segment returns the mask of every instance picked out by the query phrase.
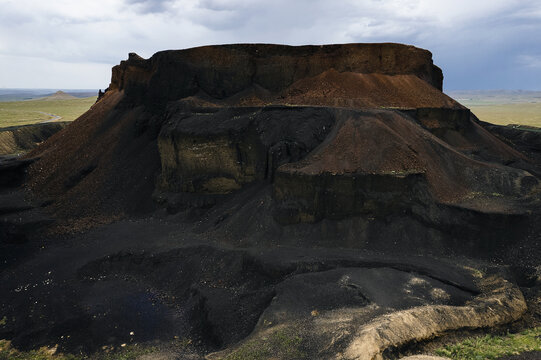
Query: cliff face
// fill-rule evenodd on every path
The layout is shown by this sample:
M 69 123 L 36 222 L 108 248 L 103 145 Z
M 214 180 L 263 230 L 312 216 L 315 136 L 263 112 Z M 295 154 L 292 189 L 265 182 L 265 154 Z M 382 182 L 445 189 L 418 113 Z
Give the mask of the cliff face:
M 362 74 L 407 75 L 414 75 L 441 91 L 443 78 L 442 71 L 433 64 L 431 52 L 410 46 L 390 44 L 356 44 L 313 46 L 292 46 L 257 44 L 244 44 L 201 47 L 183 50 L 159 52 L 146 61 L 133 53 L 128 60 L 113 68 L 111 89 L 123 90 L 131 97 L 144 97 L 146 102 L 162 103 L 195 95 L 201 91 L 217 99 L 226 98 L 257 85 L 273 93 L 280 93 L 299 80 L 316 76 L 330 69 L 340 72 L 350 72 Z
M 539 189 L 538 164 L 499 139 L 482 127 L 469 110 L 441 92 L 443 74 L 433 63 L 429 51 L 398 44 L 356 44 L 294 47 L 277 45 L 249 44 L 199 47 L 185 50 L 160 52 L 146 60 L 134 54 L 114 68 L 109 90 L 90 111 L 31 154 L 41 158 L 31 166 L 29 186 L 37 193 L 57 199 L 53 207 L 66 217 L 121 216 L 126 213 L 151 211 L 156 206 L 166 207 L 169 212 L 194 211 L 204 217 L 202 232 L 211 230 L 249 241 L 279 237 L 282 243 L 314 242 L 357 247 L 386 246 L 417 238 L 427 248 L 447 246 L 466 236 L 470 248 L 482 248 L 490 242 L 504 241 L 507 236 L 523 236 L 531 229 L 526 215 L 535 211 Z M 508 225 L 521 223 L 521 234 L 509 234 L 519 228 Z
M 65 127 L 69 123 L 65 122 L 53 122 L 51 123 L 35 124 L 16 127 L 0 128 L 0 156 L 26 152 L 31 150 L 51 136 Z
M 162 188 L 175 191 L 202 193 L 229 193 L 253 182 L 272 179 L 274 173 L 280 165 L 302 159 L 324 140 L 334 124 L 334 116 L 329 110 L 303 107 L 268 107 L 262 108 L 247 107 L 243 108 L 212 108 L 204 112 L 200 110 L 196 113 L 187 115 L 177 111 L 162 128 L 158 140 L 162 165 L 161 184 Z

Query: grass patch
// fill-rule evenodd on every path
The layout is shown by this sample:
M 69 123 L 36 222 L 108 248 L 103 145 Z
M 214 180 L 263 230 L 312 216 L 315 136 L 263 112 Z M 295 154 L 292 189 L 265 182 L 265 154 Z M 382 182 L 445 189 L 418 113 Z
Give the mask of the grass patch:
M 489 335 L 481 337 L 470 338 L 456 344 L 446 346 L 435 351 L 437 355 L 448 357 L 452 359 L 469 360 L 487 360 L 496 359 L 503 356 L 514 355 L 529 351 L 541 351 L 541 327 L 530 329 L 517 334 L 509 334 L 505 336 L 493 336 Z
M 89 359 L 96 360 L 136 360 L 139 356 L 159 351 L 156 347 L 150 346 L 132 345 L 128 345 L 124 347 L 114 348 L 108 347 L 99 352 L 88 356 L 84 355 L 77 355 L 57 353 L 52 348 L 43 347 L 37 350 L 25 351 L 20 351 L 11 347 L 10 341 L 4 340 L 0 340 L 0 360 L 85 360 Z
M 257 360 L 270 358 L 289 359 L 304 359 L 308 357 L 301 349 L 301 344 L 303 340 L 300 336 L 290 329 L 280 329 L 271 333 L 268 337 L 264 338 L 253 339 L 246 342 L 240 347 L 224 358 L 224 360 Z
M 92 355 L 89 359 L 96 360 L 135 360 L 139 357 L 143 355 L 159 351 L 156 347 L 148 347 L 137 345 L 126 345 L 128 346 L 115 349 L 106 350 Z M 81 359 L 88 359 L 88 357 L 84 357 Z
M 31 100 L 11 102 L 0 102 L 0 128 L 12 126 L 17 126 L 37 123 L 49 120 L 57 116 L 62 117 L 57 121 L 73 121 L 89 109 L 96 101 L 95 97 L 88 98 L 44 101 L 45 100 Z
M 4 340 L 0 340 L 0 360 L 80 360 L 81 358 L 74 355 L 55 354 L 54 350 L 44 347 L 37 350 L 33 350 L 26 352 L 21 352 L 11 347 L 10 341 Z

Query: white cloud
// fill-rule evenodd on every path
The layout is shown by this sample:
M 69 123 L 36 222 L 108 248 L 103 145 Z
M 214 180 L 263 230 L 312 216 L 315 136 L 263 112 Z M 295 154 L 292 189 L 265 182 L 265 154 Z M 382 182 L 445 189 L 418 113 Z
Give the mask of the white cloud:
M 534 68 L 541 69 L 541 55 L 521 55 L 517 56 L 517 63 L 521 66 L 528 68 Z

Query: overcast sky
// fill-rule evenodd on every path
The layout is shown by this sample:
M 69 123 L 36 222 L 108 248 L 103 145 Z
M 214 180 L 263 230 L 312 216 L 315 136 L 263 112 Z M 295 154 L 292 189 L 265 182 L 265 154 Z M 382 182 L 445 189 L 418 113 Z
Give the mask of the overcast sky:
M 541 90 L 541 0 L 265 0 L 0 0 L 0 88 L 106 88 L 110 81 L 111 67 L 127 57 L 128 52 L 136 52 L 145 58 L 160 50 L 185 48 L 213 44 L 257 42 L 297 45 L 361 42 L 401 42 L 428 49 L 433 53 L 435 63 L 443 69 L 445 90 L 468 89 L 520 89 Z

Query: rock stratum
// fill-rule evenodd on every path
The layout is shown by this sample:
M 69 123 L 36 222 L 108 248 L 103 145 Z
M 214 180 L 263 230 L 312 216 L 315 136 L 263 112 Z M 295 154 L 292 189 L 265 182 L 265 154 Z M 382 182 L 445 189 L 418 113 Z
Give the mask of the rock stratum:
M 27 152 L 31 150 L 51 136 L 62 129 L 67 125 L 67 122 L 54 122 L 52 123 L 46 123 L 0 128 L 0 156 L 13 155 Z
M 180 347 L 167 345 L 156 358 L 233 359 L 269 358 L 374 359 L 391 358 L 413 342 L 430 339 L 450 331 L 498 326 L 541 315 L 527 308 L 541 285 L 537 272 L 541 250 L 541 144 L 535 130 L 503 128 L 481 122 L 466 108 L 442 92 L 443 72 L 433 64 L 431 52 L 401 44 L 356 44 L 313 46 L 238 44 L 159 52 L 146 60 L 134 54 L 113 68 L 110 86 L 88 112 L 36 148 L 23 161 L 1 165 L 2 195 L 4 267 L 1 284 L 8 295 L 0 308 L 7 317 L 0 334 L 22 348 L 59 344 L 64 351 L 90 353 L 104 346 L 172 339 L 190 339 Z M 37 275 L 47 273 L 47 288 Z

